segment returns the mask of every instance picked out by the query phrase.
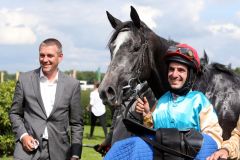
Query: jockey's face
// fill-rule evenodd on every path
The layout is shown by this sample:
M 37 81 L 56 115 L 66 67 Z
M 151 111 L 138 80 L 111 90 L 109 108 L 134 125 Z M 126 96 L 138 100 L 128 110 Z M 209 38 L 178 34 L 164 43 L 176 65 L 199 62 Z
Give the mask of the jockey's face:
M 175 62 L 171 62 L 169 63 L 168 74 L 168 81 L 172 89 L 180 89 L 184 84 L 187 78 L 188 72 L 188 67 L 186 65 L 179 63 Z

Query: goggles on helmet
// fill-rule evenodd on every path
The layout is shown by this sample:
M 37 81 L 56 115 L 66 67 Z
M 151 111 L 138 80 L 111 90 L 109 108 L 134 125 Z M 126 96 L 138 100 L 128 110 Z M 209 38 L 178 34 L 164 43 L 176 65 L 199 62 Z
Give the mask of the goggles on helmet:
M 175 46 L 170 46 L 167 51 L 169 53 L 178 53 L 183 55 L 187 57 L 185 58 L 188 58 L 192 60 L 196 59 L 194 57 L 193 51 L 188 48 L 183 48 Z
M 186 63 L 189 65 L 191 65 L 191 62 L 194 66 L 193 67 L 198 71 L 196 72 L 200 71 L 200 61 L 196 52 L 196 51 L 189 46 L 185 44 L 179 44 L 181 45 L 171 46 L 169 47 L 167 51 L 167 55 L 166 53 L 165 58 L 170 59 L 174 58 L 175 56 L 184 58 Z

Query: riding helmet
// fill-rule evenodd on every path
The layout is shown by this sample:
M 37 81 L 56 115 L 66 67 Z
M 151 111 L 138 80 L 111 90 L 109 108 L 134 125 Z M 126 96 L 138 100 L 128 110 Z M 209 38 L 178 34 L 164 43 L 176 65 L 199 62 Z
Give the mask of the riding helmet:
M 196 50 L 190 46 L 186 44 L 176 44 L 178 45 L 170 46 L 168 49 L 166 53 L 165 58 L 168 61 L 174 61 L 186 64 L 187 66 L 192 67 L 195 71 L 199 72 L 200 70 L 200 60 Z
M 200 70 L 200 60 L 196 50 L 190 46 L 186 44 L 176 44 L 178 45 L 170 46 L 168 49 L 166 53 L 165 57 L 164 57 L 167 63 L 168 64 L 173 61 L 174 62 L 178 62 L 184 64 L 188 66 L 188 76 L 185 83 L 184 84 L 181 89 L 174 89 L 170 87 L 170 91 L 178 95 L 185 95 L 191 90 L 194 83 L 196 79 L 197 74 Z

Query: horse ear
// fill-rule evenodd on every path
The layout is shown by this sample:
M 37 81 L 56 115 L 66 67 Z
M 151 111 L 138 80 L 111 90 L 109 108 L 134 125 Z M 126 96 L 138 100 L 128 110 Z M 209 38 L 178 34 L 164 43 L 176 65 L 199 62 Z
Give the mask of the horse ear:
M 131 8 L 130 16 L 134 24 L 137 28 L 140 28 L 140 23 L 141 21 L 138 14 L 136 10 L 132 5 Z
M 201 69 L 204 70 L 205 66 L 207 65 L 209 61 L 206 51 L 204 49 L 204 53 L 203 58 L 200 58 Z
M 107 11 L 106 12 L 107 16 L 109 21 L 114 29 L 115 29 L 123 24 L 122 23 L 119 19 L 118 19 L 114 17 Z
M 207 54 L 205 50 L 204 51 L 204 55 L 205 63 L 208 64 L 209 63 L 209 59 Z
M 230 62 L 227 66 L 228 69 L 232 69 L 232 64 Z

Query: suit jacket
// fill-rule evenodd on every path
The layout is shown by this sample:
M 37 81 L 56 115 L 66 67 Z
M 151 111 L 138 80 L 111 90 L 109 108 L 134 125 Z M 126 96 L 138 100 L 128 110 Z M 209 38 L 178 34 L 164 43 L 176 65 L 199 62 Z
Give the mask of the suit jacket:
M 28 72 L 20 74 L 19 79 L 16 85 L 15 92 L 12 105 L 10 112 L 10 119 L 12 123 L 13 131 L 16 136 L 16 143 L 14 153 L 14 158 L 22 159 L 27 160 L 34 159 L 38 159 L 40 155 L 42 140 L 42 136 L 46 125 L 48 129 L 48 134 L 49 152 L 51 160 L 63 160 L 67 159 L 72 155 L 77 155 L 81 156 L 82 149 L 83 127 L 83 121 L 82 110 L 80 106 L 80 85 L 78 81 L 70 77 L 59 71 L 57 86 L 54 105 L 52 111 L 48 117 L 47 117 L 44 105 L 41 97 L 40 88 L 40 68 L 35 70 Z M 32 136 L 40 142 L 38 149 L 30 153 L 25 152 L 20 141 L 20 137 L 23 133 L 27 133 Z M 69 133 L 71 133 L 71 142 L 70 144 Z

